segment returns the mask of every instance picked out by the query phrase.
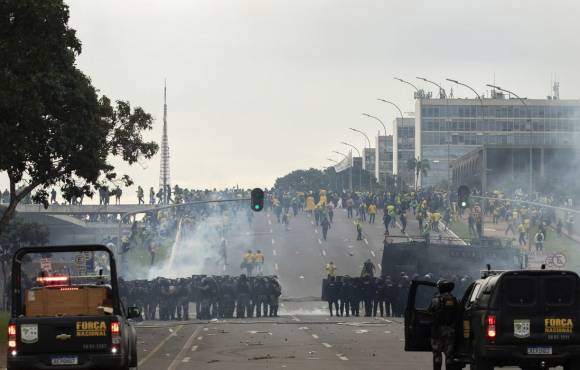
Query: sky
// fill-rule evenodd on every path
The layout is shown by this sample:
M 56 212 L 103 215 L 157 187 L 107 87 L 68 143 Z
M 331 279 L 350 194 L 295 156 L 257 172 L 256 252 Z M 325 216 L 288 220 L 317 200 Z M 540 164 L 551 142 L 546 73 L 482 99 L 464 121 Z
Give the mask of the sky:
M 163 83 L 167 78 L 168 114 L 172 184 L 193 188 L 271 187 L 276 178 L 296 169 L 329 166 L 327 158 L 340 159 L 332 150 L 347 151 L 340 141 L 347 141 L 361 148 L 366 142 L 362 136 L 347 129 L 354 126 L 374 137 L 380 127 L 377 122 L 362 116 L 363 111 L 378 116 L 390 125 L 397 112 L 376 98 L 384 98 L 398 103 L 405 113 L 414 111 L 413 88 L 393 80 L 395 76 L 407 79 L 428 90 L 433 90 L 414 77 L 423 76 L 451 87 L 444 78 L 453 78 L 468 83 L 481 93 L 486 92 L 485 84 L 494 82 L 527 97 L 542 98 L 550 94 L 550 85 L 555 75 L 561 82 L 561 98 L 580 99 L 580 21 L 580 2 L 576 0 L 546 1 L 540 0 L 437 1 L 345 0 L 70 0 L 70 24 L 84 45 L 77 64 L 102 93 L 114 99 L 129 100 L 133 106 L 141 106 L 155 117 L 155 129 L 147 136 L 160 142 L 163 116 Z M 127 173 L 146 189 L 159 184 L 159 155 L 132 168 L 115 161 L 120 173 Z M 455 97 L 472 97 L 471 92 L 462 88 L 454 88 Z M 4 175 L 0 180 L 1 188 L 7 183 Z M 125 191 L 134 194 L 135 187 Z

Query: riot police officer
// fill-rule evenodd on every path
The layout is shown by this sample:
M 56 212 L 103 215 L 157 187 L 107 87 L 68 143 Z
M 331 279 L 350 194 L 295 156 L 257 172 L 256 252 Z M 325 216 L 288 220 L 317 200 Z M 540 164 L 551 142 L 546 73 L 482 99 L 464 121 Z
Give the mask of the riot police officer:
M 433 320 L 431 327 L 431 343 L 433 355 L 433 370 L 440 370 L 442 365 L 442 353 L 445 353 L 446 369 L 450 368 L 455 339 L 455 327 L 458 310 L 458 301 L 451 293 L 454 288 L 454 283 L 447 280 L 438 280 L 437 287 L 439 292 L 435 294 L 428 309 L 432 316 Z

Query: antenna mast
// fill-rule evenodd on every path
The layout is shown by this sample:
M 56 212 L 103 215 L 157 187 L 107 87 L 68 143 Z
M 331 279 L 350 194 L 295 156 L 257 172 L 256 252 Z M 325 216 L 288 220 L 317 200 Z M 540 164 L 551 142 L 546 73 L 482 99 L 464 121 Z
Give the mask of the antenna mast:
M 171 184 L 170 183 L 170 157 L 168 141 L 167 126 L 167 112 L 166 89 L 166 82 L 165 80 L 164 89 L 164 104 L 163 127 L 163 131 L 161 145 L 160 177 L 160 190 L 162 195 L 161 202 L 164 204 L 168 204 L 170 199 Z

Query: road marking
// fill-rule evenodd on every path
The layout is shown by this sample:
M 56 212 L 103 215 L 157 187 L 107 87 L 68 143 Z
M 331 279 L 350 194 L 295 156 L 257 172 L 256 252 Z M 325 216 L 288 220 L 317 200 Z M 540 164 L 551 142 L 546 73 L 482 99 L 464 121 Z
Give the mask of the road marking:
M 271 241 L 272 244 L 275 244 L 275 240 L 273 238 Z
M 272 225 L 272 223 L 270 219 L 268 219 L 268 224 L 271 225 Z
M 181 361 L 184 363 L 188 363 L 191 359 L 190 357 L 186 357 Z
M 315 231 L 313 232 L 318 233 L 318 230 L 316 229 L 313 230 Z
M 364 240 L 365 244 L 369 245 L 367 244 L 369 244 L 367 239 L 365 238 Z
M 323 342 L 324 343 L 320 343 L 325 347 L 328 348 L 332 348 L 332 345 L 331 345 L 327 343 Z
M 314 334 L 312 334 L 312 337 L 315 339 L 319 339 L 318 335 Z
M 314 221 L 311 221 L 311 224 L 314 225 Z
M 199 346 L 195 345 L 193 347 L 192 345 L 191 351 L 193 352 L 197 351 L 198 347 Z
M 323 250 L 322 251 L 323 256 L 326 256 L 326 252 L 327 251 Z
M 198 339 L 196 340 L 201 341 L 203 338 L 203 336 L 200 336 L 196 338 Z
M 175 358 L 171 363 L 167 370 L 175 370 L 180 362 L 179 359 L 183 357 L 184 356 L 187 349 L 191 348 L 194 339 L 201 329 L 201 327 L 197 327 L 192 334 L 188 339 L 184 345 L 181 350 Z
M 378 265 L 379 270 L 382 270 L 382 267 L 380 263 Z
M 339 356 L 340 359 L 344 361 L 348 361 L 349 360 L 348 357 L 344 356 Z
M 276 262 L 274 266 L 276 271 L 278 271 L 278 265 Z
M 273 255 L 276 256 L 277 254 L 276 250 L 273 250 Z
M 205 332 L 207 332 L 209 329 L 206 327 L 204 327 L 203 330 Z
M 170 338 L 174 336 L 177 336 L 177 334 L 183 327 L 183 325 L 180 325 L 157 345 L 154 349 L 145 356 L 138 364 L 139 368 L 141 366 L 148 360 L 157 352 L 161 349 Z
M 294 321 L 298 322 L 302 321 L 300 319 L 293 315 L 290 315 Z
M 270 229 L 270 233 L 273 233 L 273 231 L 274 230 Z
M 322 243 L 321 239 L 318 239 L 318 243 L 321 244 L 322 244 Z
M 374 251 L 372 249 L 370 252 L 374 258 L 376 256 Z

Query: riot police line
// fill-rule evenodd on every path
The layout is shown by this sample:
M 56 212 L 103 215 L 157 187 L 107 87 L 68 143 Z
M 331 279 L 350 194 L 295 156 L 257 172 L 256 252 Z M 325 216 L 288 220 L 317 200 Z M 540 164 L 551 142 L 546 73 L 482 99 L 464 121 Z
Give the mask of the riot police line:
M 172 279 L 161 277 L 150 280 L 143 280 L 119 281 L 121 298 L 126 307 L 133 306 L 141 308 L 145 320 L 190 320 L 189 309 L 191 303 L 195 303 L 195 319 L 205 320 L 229 318 L 277 317 L 281 287 L 277 276 L 256 276 L 248 277 L 243 274 L 239 276 L 217 276 L 195 275 L 185 278 Z
M 409 289 L 412 280 L 420 280 L 436 282 L 440 279 L 429 273 L 423 276 L 414 273 L 411 277 L 402 271 L 399 276 L 393 278 L 388 275 L 379 277 L 369 276 L 358 277 L 344 276 L 329 276 L 322 281 L 322 300 L 328 303 L 329 312 L 331 316 L 360 316 L 373 317 L 379 316 L 403 317 L 406 306 Z M 450 281 L 455 282 L 456 292 L 462 293 L 470 285 L 473 280 L 469 275 L 447 277 Z M 431 294 L 423 294 L 419 293 L 417 298 L 426 309 L 432 298 Z

